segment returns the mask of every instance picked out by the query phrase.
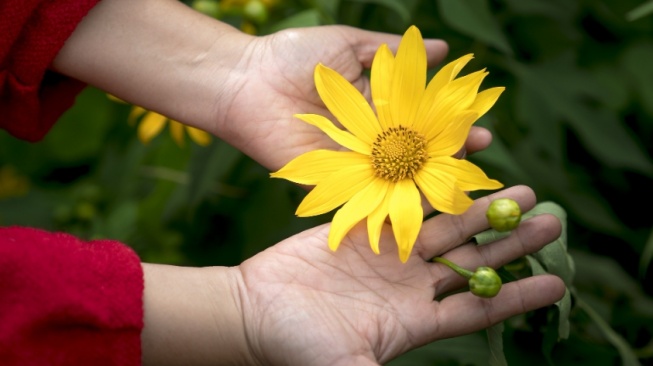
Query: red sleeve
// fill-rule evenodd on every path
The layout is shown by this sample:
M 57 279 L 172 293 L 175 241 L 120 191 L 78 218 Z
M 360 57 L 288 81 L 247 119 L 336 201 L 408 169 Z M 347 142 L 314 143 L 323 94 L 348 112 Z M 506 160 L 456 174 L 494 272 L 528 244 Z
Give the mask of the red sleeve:
M 141 364 L 141 345 L 140 336 L 143 325 L 143 274 L 140 260 L 131 248 L 118 242 L 107 240 L 84 242 L 68 234 L 47 232 L 31 228 L 12 227 L 0 229 L 0 364 L 28 366 L 37 365 L 101 365 L 131 366 Z
M 80 21 L 99 0 L 1 0 L 0 5 L 0 126 L 16 137 L 30 141 L 37 141 L 43 138 L 60 116 L 73 105 L 76 96 L 85 86 L 83 82 L 47 70 L 57 54 Z

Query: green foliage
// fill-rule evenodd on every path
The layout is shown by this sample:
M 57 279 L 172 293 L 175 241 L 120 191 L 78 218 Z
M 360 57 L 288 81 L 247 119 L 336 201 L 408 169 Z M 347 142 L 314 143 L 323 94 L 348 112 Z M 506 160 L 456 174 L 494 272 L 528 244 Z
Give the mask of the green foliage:
M 261 36 L 286 28 L 330 24 L 341 24 L 400 34 L 411 24 L 417 25 L 425 37 L 444 38 L 451 48 L 445 62 L 471 52 L 475 55 L 469 69 L 487 68 L 490 73 L 482 88 L 506 85 L 506 91 L 479 124 L 493 132 L 494 140 L 489 149 L 469 157 L 490 175 L 509 186 L 523 183 L 533 187 L 541 204 L 523 216 L 548 213 L 559 217 L 564 227 L 561 237 L 540 251 L 502 268 L 499 272 L 507 281 L 548 272 L 564 278 L 568 291 L 558 304 L 510 319 L 483 332 L 428 344 L 392 361 L 388 365 L 475 365 L 498 364 L 561 365 L 565 364 L 630 365 L 653 363 L 653 224 L 648 208 L 653 206 L 653 196 L 648 194 L 653 176 L 653 79 L 652 2 L 613 0 L 599 1 L 573 0 L 282 0 L 252 27 Z M 164 131 L 145 147 L 136 139 L 134 127 L 126 124 L 130 106 L 112 102 L 99 90 L 87 87 L 73 107 L 42 142 L 29 144 L 0 131 L 0 167 L 14 167 L 18 178 L 27 178 L 28 193 L 0 194 L 0 225 L 24 225 L 69 232 L 84 238 L 112 238 L 131 245 L 144 261 L 198 266 L 235 264 L 292 234 L 326 221 L 330 217 L 296 218 L 293 212 L 306 192 L 285 182 L 269 179 L 267 171 L 222 141 L 215 140 L 206 148 L 187 143 L 182 149 Z M 239 28 L 247 25 L 242 12 L 224 13 L 203 0 L 205 11 Z M 510 234 L 487 231 L 476 237 L 480 245 Z

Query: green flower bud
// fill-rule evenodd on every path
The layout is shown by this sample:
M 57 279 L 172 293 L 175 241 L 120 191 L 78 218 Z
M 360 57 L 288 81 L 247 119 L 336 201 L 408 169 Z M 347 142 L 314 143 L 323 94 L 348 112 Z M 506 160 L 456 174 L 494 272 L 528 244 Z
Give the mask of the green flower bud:
M 507 198 L 500 198 L 502 199 L 497 199 L 491 202 L 486 212 L 486 216 L 491 227 L 495 230 L 501 232 L 509 231 L 515 229 L 519 224 L 521 220 L 521 211 L 518 203 L 514 200 Z
M 490 298 L 496 296 L 499 292 L 502 286 L 502 282 L 500 277 L 492 267 L 478 267 L 469 280 L 469 286 L 470 290 L 474 295 L 485 298 Z
M 257 0 L 249 0 L 243 9 L 243 14 L 245 18 L 257 24 L 262 24 L 266 22 L 268 18 L 268 11 L 265 5 L 261 1 Z
M 204 14 L 212 17 L 218 19 L 221 15 L 220 6 L 218 0 L 196 0 L 192 3 L 191 7 L 196 10 Z

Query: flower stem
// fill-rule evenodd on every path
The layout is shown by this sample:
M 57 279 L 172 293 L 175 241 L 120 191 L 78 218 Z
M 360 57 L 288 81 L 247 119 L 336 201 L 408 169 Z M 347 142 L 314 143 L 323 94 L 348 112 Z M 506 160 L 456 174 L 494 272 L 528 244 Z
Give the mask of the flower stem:
M 440 257 L 435 257 L 432 261 L 444 264 L 460 275 L 468 279 L 470 279 L 474 273 L 474 272 L 465 269 L 460 267 L 452 262 L 444 258 Z

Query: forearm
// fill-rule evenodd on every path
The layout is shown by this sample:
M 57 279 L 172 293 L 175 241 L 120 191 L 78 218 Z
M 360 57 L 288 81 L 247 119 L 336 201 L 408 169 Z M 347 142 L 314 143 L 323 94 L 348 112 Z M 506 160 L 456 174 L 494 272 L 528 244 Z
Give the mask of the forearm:
M 193 10 L 177 0 L 103 0 L 95 6 L 78 26 L 52 64 L 53 69 L 106 91 L 120 98 L 188 124 L 214 132 L 215 118 L 228 103 L 230 71 L 240 62 L 247 44 L 253 38 L 226 24 Z
M 144 327 L 141 338 L 142 342 L 143 361 L 145 365 L 216 365 L 252 364 L 246 341 L 238 295 L 235 285 L 237 273 L 237 269 L 224 267 L 196 268 L 149 264 L 143 264 L 145 280 L 144 301 Z

